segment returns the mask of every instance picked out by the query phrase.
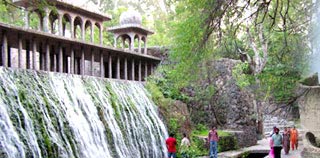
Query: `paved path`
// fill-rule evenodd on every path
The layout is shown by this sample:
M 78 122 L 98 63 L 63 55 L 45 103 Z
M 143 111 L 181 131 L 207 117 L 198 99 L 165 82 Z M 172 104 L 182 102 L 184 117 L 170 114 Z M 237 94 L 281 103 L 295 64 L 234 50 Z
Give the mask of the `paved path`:
M 268 153 L 270 149 L 269 145 L 269 141 L 266 139 L 262 139 L 257 142 L 257 145 L 233 151 L 229 151 L 218 153 L 218 157 L 221 158 L 238 158 L 242 153 L 246 152 L 263 153 Z M 303 158 L 300 156 L 303 146 L 301 141 L 299 141 L 299 150 L 290 151 L 292 150 L 290 150 L 288 155 L 285 155 L 284 150 L 282 150 L 282 154 L 281 158 Z M 210 158 L 207 156 L 203 157 L 199 157 L 202 158 Z M 268 156 L 265 157 L 268 158 Z

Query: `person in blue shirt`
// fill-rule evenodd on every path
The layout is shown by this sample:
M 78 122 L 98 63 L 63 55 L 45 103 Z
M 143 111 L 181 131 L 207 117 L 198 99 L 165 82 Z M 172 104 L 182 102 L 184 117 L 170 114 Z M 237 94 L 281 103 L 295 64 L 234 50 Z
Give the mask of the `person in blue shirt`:
M 282 135 L 280 133 L 279 135 L 279 130 L 277 127 L 275 130 L 275 134 L 272 135 L 273 147 L 274 151 L 274 155 L 275 157 L 273 158 L 281 158 L 281 153 L 283 141 Z

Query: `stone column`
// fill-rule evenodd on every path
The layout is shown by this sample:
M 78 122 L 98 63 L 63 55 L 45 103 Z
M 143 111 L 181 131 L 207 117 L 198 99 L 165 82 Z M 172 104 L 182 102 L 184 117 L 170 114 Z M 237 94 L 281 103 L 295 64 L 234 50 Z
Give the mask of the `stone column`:
M 59 67 L 59 72 L 62 73 L 63 73 L 63 65 L 64 67 L 63 60 L 63 51 L 61 43 L 60 42 L 58 46 L 59 48 L 59 59 L 58 63 Z
M 18 68 L 22 68 L 22 38 L 20 34 L 18 36 Z
M 154 70 L 154 65 L 155 64 L 151 63 L 151 68 L 150 66 L 151 70 L 151 74 L 153 74 Z
M 32 59 L 33 67 L 32 65 L 33 70 L 37 70 L 36 64 L 37 66 L 36 62 L 37 48 L 37 44 L 35 38 L 33 38 L 32 41 L 32 48 L 33 54 L 32 55 Z
M 117 66 L 116 77 L 118 79 L 120 79 L 120 58 L 121 57 L 117 56 L 117 64 L 116 62 Z
M 127 57 L 125 57 L 124 62 L 124 79 L 127 80 L 128 80 L 128 70 L 127 61 Z
M 45 60 L 44 56 L 43 47 L 43 43 L 39 43 L 39 70 L 44 70 L 44 60 Z
M 58 25 L 59 29 L 58 27 L 59 33 L 60 34 L 58 35 L 63 36 L 63 19 L 62 21 L 63 15 L 62 14 L 58 14 Z
M 135 64 L 134 59 L 132 59 L 131 68 L 131 78 L 134 82 L 135 78 Z
M 8 41 L 7 36 L 5 32 L 3 32 L 2 39 L 3 37 L 2 42 L 2 63 L 4 67 L 8 67 Z
M 74 36 L 75 33 L 74 28 L 74 17 L 70 17 L 70 28 L 71 38 L 75 38 L 75 34 Z
M 142 54 L 147 54 L 147 38 L 145 38 L 144 47 L 144 53 Z
M 116 49 L 117 47 L 117 40 L 118 36 L 116 34 L 114 37 L 114 43 L 113 45 Z
M 53 57 L 53 72 L 57 72 L 57 58 L 56 47 L 54 48 Z
M 79 68 L 79 63 L 78 58 L 75 58 L 74 56 L 74 74 L 79 74 L 78 70 Z
M 85 73 L 85 51 L 83 47 L 81 47 L 81 75 L 83 76 Z
M 100 50 L 100 77 L 104 78 L 104 57 L 103 52 L 104 51 Z
M 109 74 L 108 73 L 109 78 L 110 78 L 114 77 L 112 75 L 112 57 L 110 53 L 109 52 L 108 59 L 108 68 L 109 68 L 108 72 Z
M 100 33 L 99 31 L 100 41 L 100 45 L 104 44 L 103 43 L 103 27 L 101 23 L 99 23 L 100 25 L 100 31 L 99 29 Z
M 145 65 L 145 74 L 144 79 L 146 82 L 146 78 L 148 77 L 148 64 L 146 60 Z
M 85 21 L 83 21 L 81 25 L 81 37 L 84 42 L 85 40 L 85 31 L 86 33 L 85 28 Z
M 70 64 L 70 73 L 73 74 L 74 74 L 75 70 L 74 72 L 75 62 L 75 57 L 74 56 L 75 52 L 73 51 L 75 51 L 72 45 L 71 44 L 71 49 Z
M 139 34 L 138 39 L 138 53 L 141 53 L 141 36 Z
M 122 39 L 122 47 L 124 50 L 125 46 L 125 40 L 127 40 L 123 37 L 121 37 Z
M 46 43 L 46 52 L 45 56 L 46 54 L 45 59 L 45 71 L 50 71 L 50 45 L 48 41 Z
M 47 8 L 43 9 L 46 11 L 44 12 L 45 14 L 43 18 L 43 31 L 45 32 L 49 32 L 49 11 L 51 11 Z
M 91 26 L 91 42 L 94 43 L 94 23 L 92 23 Z
M 28 8 L 24 8 L 25 10 L 24 9 L 25 18 L 24 16 L 25 26 L 24 27 L 28 29 L 29 27 L 29 13 Z
M 131 34 L 130 37 L 130 41 L 129 50 L 134 51 L 134 34 Z
M 138 71 L 138 75 L 139 77 L 138 76 L 139 79 L 137 80 L 141 82 L 142 75 L 141 66 L 141 60 L 139 60 Z
M 94 74 L 94 51 L 95 50 L 91 49 L 91 76 L 95 75 Z

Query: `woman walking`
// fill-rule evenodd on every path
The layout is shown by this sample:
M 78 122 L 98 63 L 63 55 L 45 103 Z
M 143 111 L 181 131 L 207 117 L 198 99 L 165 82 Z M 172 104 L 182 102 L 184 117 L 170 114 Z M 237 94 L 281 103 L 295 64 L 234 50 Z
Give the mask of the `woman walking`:
M 287 128 L 287 127 L 284 128 L 283 137 L 283 148 L 285 152 L 286 156 L 289 152 L 290 148 L 290 133 Z

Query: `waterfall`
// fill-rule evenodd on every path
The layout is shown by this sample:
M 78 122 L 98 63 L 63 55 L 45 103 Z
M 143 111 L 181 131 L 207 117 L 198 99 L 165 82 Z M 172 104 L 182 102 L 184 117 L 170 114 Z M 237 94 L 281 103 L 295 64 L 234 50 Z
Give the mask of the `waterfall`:
M 103 79 L 92 77 L 83 77 L 76 75 L 61 74 L 49 72 L 41 72 L 26 70 L 17 70 L 0 68 L 0 157 L 17 158 L 27 158 L 31 157 L 38 158 L 47 157 L 58 158 L 157 158 L 161 158 L 165 157 L 166 151 L 165 140 L 167 136 L 167 132 L 165 127 L 158 114 L 156 107 L 150 98 L 142 83 L 129 81 L 123 81 Z

